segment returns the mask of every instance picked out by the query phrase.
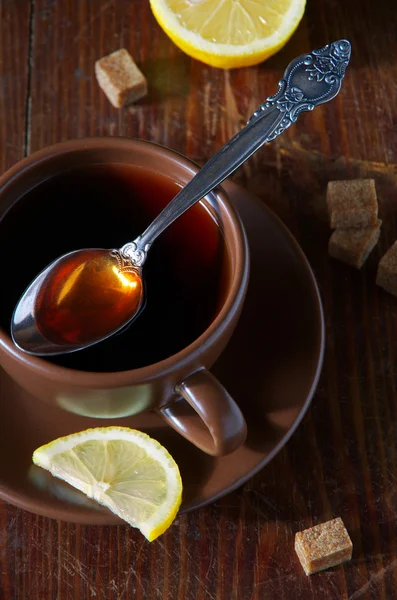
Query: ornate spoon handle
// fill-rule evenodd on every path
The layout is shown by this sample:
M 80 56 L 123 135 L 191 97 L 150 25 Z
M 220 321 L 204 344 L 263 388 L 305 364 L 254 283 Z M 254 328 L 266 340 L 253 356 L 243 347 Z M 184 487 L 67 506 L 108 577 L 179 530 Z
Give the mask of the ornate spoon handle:
M 277 93 L 267 99 L 251 117 L 246 126 L 213 156 L 197 174 L 175 197 L 156 218 L 141 236 L 121 248 L 120 252 L 125 259 L 129 259 L 137 266 L 141 266 L 152 243 L 171 223 L 223 181 L 263 145 L 283 133 L 290 125 L 296 121 L 301 112 L 313 110 L 317 106 L 334 98 L 340 91 L 346 68 L 351 57 L 351 46 L 348 40 L 339 40 L 309 54 L 302 55 L 294 59 L 286 69 Z

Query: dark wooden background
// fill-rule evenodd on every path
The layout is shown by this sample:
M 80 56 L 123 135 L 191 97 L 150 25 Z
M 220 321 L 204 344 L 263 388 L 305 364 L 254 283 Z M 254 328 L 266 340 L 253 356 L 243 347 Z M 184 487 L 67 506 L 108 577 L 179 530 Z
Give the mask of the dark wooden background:
M 33 515 L 0 502 L 0 600 L 84 600 L 171 599 L 175 600 L 350 599 L 397 599 L 397 301 L 375 286 L 378 259 L 397 237 L 397 14 L 395 0 L 308 0 L 306 14 L 295 36 L 279 54 L 260 66 L 228 72 L 208 67 L 183 55 L 164 35 L 153 18 L 147 0 L 0 0 L 0 168 L 2 172 L 27 154 L 57 141 L 88 135 L 129 135 L 155 141 L 177 150 L 202 164 L 243 125 L 250 113 L 272 92 L 287 63 L 296 55 L 345 36 L 353 42 L 353 56 L 341 96 L 327 106 L 301 118 L 285 135 L 256 154 L 234 178 L 261 197 L 284 221 L 302 245 L 318 277 L 325 308 L 327 342 L 323 374 L 312 406 L 298 431 L 274 461 L 244 487 L 207 508 L 180 517 L 172 528 L 150 546 L 139 533 L 126 526 L 108 527 L 75 526 Z M 380 241 L 361 273 L 327 258 L 328 229 L 325 221 L 324 192 L 329 178 L 375 177 L 384 225 Z M 292 550 L 296 530 L 339 514 L 344 520 L 355 544 L 352 562 L 307 579 Z M 93 74 L 94 60 L 120 47 L 127 47 L 149 79 L 150 96 L 132 108 L 116 111 L 99 90 Z

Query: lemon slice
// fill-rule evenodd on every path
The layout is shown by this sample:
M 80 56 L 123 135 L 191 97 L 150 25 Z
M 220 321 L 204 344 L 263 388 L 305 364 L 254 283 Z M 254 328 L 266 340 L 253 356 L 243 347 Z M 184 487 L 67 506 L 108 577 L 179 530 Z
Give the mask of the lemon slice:
M 174 520 L 180 506 L 182 493 L 182 484 L 178 466 L 165 448 L 144 433 L 124 427 L 107 427 L 91 429 L 59 438 L 37 449 L 33 454 L 33 463 L 49 471 L 55 476 L 65 481 L 106 507 L 133 526 L 138 528 L 150 542 L 165 531 Z
M 190 56 L 214 67 L 233 68 L 257 64 L 278 51 L 289 39 L 299 24 L 304 12 L 306 0 L 150 0 L 152 11 L 159 24 L 177 46 Z

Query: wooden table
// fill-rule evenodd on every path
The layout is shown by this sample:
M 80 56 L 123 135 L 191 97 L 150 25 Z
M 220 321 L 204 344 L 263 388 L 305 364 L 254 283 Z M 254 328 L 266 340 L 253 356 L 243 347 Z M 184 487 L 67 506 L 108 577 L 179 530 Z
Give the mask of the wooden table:
M 235 175 L 235 179 L 260 196 L 284 221 L 302 245 L 317 276 L 324 303 L 327 341 L 323 374 L 312 406 L 297 432 L 277 457 L 245 486 L 207 508 L 180 517 L 171 529 L 150 546 L 138 532 L 126 526 L 108 527 L 76 526 L 30 514 L 0 502 L 0 600 L 85 600 L 170 599 L 174 600 L 351 599 L 397 599 L 397 301 L 374 285 L 378 260 L 397 237 L 397 14 L 393 0 L 308 0 L 306 15 L 290 43 L 279 54 L 260 66 L 231 72 L 212 69 L 183 55 L 159 29 L 145 0 L 0 0 L 0 166 L 1 172 L 26 155 L 54 142 L 82 136 L 127 135 L 155 141 L 177 150 L 202 164 L 243 125 L 248 116 L 274 89 L 286 64 L 295 56 L 343 36 L 351 40 L 354 52 L 341 96 L 327 106 L 301 118 L 284 136 L 258 153 Z M 377 185 L 383 229 L 380 242 L 361 273 L 327 257 L 328 230 L 324 214 L 324 195 L 328 179 L 374 177 Z M 352 562 L 307 579 L 292 551 L 295 531 L 335 516 L 342 516 L 355 545 Z M 120 47 L 127 47 L 149 79 L 150 97 L 129 110 L 114 110 L 99 89 L 93 74 L 94 60 Z

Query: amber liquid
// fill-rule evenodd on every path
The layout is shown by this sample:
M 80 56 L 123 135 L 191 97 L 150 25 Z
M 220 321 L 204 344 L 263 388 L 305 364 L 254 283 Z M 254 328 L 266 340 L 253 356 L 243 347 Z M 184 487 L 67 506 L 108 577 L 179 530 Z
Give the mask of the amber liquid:
M 74 344 L 83 345 L 104 340 L 110 333 L 118 331 L 137 316 L 143 305 L 143 283 L 141 270 L 132 268 L 131 263 L 125 264 L 120 254 L 108 249 L 86 249 L 73 252 L 60 258 L 46 276 L 38 289 L 35 310 L 36 325 L 42 335 L 55 344 Z
M 40 183 L 22 197 L 0 218 L 0 254 L 9 258 L 2 265 L 2 290 L 0 296 L 0 324 L 8 331 L 13 310 L 19 298 L 33 278 L 52 261 L 67 252 L 84 248 L 117 248 L 141 234 L 153 219 L 181 188 L 175 182 L 161 175 L 126 165 L 95 165 L 58 174 Z M 86 371 L 105 372 L 139 368 L 162 360 L 180 351 L 202 334 L 216 316 L 224 300 L 225 292 L 230 275 L 230 264 L 222 233 L 213 216 L 201 204 L 197 204 L 165 231 L 153 245 L 144 267 L 146 305 L 139 317 L 126 332 L 83 351 L 47 359 L 59 365 Z

